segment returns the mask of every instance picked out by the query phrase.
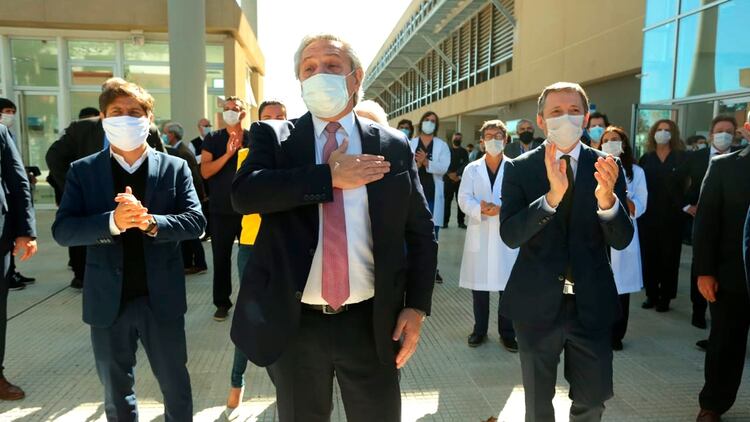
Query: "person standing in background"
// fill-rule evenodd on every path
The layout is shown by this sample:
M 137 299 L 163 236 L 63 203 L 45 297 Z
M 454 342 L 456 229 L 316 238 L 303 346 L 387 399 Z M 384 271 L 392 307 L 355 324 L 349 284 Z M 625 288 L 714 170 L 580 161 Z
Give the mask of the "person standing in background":
M 604 132 L 610 125 L 607 115 L 599 112 L 593 112 L 590 116 L 587 128 L 587 132 L 590 139 L 590 147 L 601 150 L 601 139 Z
M 397 129 L 406 135 L 409 140 L 413 137 L 414 129 L 412 121 L 408 119 L 403 119 L 399 121 L 397 125 Z
M 230 96 L 224 102 L 223 118 L 227 127 L 209 134 L 205 137 L 202 148 L 201 174 L 209 186 L 210 198 L 209 219 L 211 223 L 211 243 L 213 255 L 213 301 L 216 308 L 213 318 L 217 321 L 225 321 L 232 304 L 230 297 L 232 289 L 231 272 L 233 242 L 240 237 L 242 216 L 234 211 L 230 198 L 232 182 L 237 169 L 237 150 L 249 146 L 249 132 L 242 128 L 242 121 L 247 115 L 245 102 L 238 97 Z
M 462 140 L 462 135 L 459 131 L 453 134 L 450 151 L 451 159 L 447 172 L 444 177 L 444 194 L 445 198 L 444 217 L 442 228 L 447 228 L 449 224 L 453 199 L 457 196 L 461 181 L 464 168 L 469 163 L 468 152 L 461 146 Z M 466 228 L 464 212 L 457 206 L 457 220 L 459 228 Z
M 522 154 L 531 150 L 537 147 L 541 144 L 541 141 L 534 139 L 534 125 L 529 119 L 520 119 L 516 126 L 516 132 L 519 139 L 508 144 L 504 151 L 504 155 L 509 158 L 516 158 Z

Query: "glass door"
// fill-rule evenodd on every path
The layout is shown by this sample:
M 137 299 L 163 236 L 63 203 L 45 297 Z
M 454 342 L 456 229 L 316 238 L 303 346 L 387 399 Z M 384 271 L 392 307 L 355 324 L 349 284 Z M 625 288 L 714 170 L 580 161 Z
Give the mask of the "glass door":
M 671 119 L 680 125 L 679 119 L 679 108 L 674 106 L 664 105 L 634 104 L 632 108 L 631 130 L 630 131 L 634 149 L 635 158 L 638 159 L 645 153 L 645 148 L 649 130 L 658 120 L 665 119 Z
M 46 153 L 52 143 L 59 138 L 58 94 L 50 92 L 24 91 L 16 91 L 16 97 L 18 106 L 20 137 L 18 144 L 23 159 L 24 165 L 28 167 L 38 167 L 42 174 L 37 177 L 37 183 L 34 193 L 35 204 L 54 204 L 54 196 L 52 190 L 46 182 L 48 171 L 45 159 Z

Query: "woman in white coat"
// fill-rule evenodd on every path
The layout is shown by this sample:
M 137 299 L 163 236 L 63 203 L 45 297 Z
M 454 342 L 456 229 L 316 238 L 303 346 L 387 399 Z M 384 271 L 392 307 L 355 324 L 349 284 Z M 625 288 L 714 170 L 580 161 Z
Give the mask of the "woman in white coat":
M 614 324 L 612 332 L 612 346 L 614 350 L 622 350 L 623 346 L 622 341 L 626 333 L 629 315 L 630 293 L 639 292 L 643 287 L 643 282 L 640 246 L 637 227 L 637 219 L 645 212 L 648 194 L 644 170 L 634 163 L 634 157 L 628 136 L 622 128 L 609 125 L 601 139 L 601 148 L 603 152 L 620 158 L 623 167 L 625 171 L 627 190 L 627 205 L 635 230 L 631 244 L 622 250 L 611 249 L 611 264 L 622 309 L 622 318 Z
M 505 163 L 503 152 L 507 131 L 503 122 L 499 120 L 491 120 L 484 123 L 480 132 L 486 153 L 483 157 L 468 164 L 463 173 L 458 195 L 458 203 L 468 218 L 468 223 L 461 266 L 459 286 L 472 290 L 475 325 L 468 339 L 468 346 L 476 347 L 486 340 L 489 318 L 489 300 L 490 292 L 499 291 L 501 297 L 518 254 L 518 249 L 511 249 L 501 240 L 499 232 L 501 205 L 501 192 Z M 498 328 L 502 344 L 509 351 L 516 352 L 518 348 L 511 321 L 498 313 Z
M 417 127 L 419 136 L 410 140 L 410 146 L 414 154 L 418 169 L 418 174 L 428 205 L 433 217 L 433 223 L 435 227 L 435 236 L 438 237 L 439 228 L 443 225 L 444 203 L 444 190 L 443 177 L 449 168 L 451 157 L 449 147 L 443 140 L 435 136 L 439 127 L 439 118 L 434 112 L 428 111 L 421 118 Z M 437 272 L 436 280 L 439 284 L 443 280 Z

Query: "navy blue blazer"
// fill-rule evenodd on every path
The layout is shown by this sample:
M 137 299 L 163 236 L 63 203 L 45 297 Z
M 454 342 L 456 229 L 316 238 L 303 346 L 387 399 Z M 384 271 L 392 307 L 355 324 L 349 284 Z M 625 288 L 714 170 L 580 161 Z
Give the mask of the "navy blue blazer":
M 744 230 L 743 249 L 743 253 L 745 268 L 747 284 L 750 292 L 750 208 L 748 208 L 745 224 Z
M 326 164 L 316 165 L 314 128 L 311 116 L 309 112 L 297 120 L 295 127 L 287 123 L 288 138 L 281 139 L 270 125 L 262 123 L 252 124 L 250 152 L 234 179 L 232 197 L 235 210 L 241 214 L 262 213 L 262 223 L 255 243 L 253 255 L 245 268 L 232 325 L 231 338 L 250 360 L 262 367 L 273 363 L 297 335 L 303 294 L 319 237 L 319 204 L 332 201 L 333 195 L 330 167 Z M 391 164 L 390 172 L 382 179 L 366 185 L 373 243 L 374 266 L 373 333 L 378 355 L 382 362 L 394 363 L 396 348 L 391 338 L 398 314 L 405 307 L 417 308 L 429 314 L 437 260 L 437 249 L 431 217 L 419 181 L 414 158 L 405 136 L 398 131 L 355 116 L 362 142 L 362 153 L 381 155 Z
M 35 219 L 35 214 L 32 203 L 31 189 L 23 163 L 9 131 L 4 125 L 0 124 L 0 241 L 0 249 L 3 253 L 12 249 L 15 238 L 23 236 L 36 238 Z
M 514 265 L 500 305 L 500 313 L 516 321 L 534 324 L 549 323 L 557 317 L 563 300 L 563 284 L 568 263 L 570 263 L 575 283 L 575 295 L 579 319 L 583 325 L 593 329 L 609 327 L 620 316 L 620 306 L 608 255 L 609 248 L 624 249 L 632 240 L 634 229 L 626 207 L 626 185 L 622 167 L 615 188 L 620 208 L 612 220 L 604 221 L 597 215 L 598 206 L 594 193 L 597 183 L 594 177 L 596 160 L 607 155 L 582 143 L 575 179 L 572 209 L 568 226 L 557 213 L 551 213 L 542 208 L 542 198 L 550 190 L 544 160 L 545 144 L 507 163 L 503 180 L 500 234 L 504 242 L 512 248 L 520 247 L 519 255 Z
M 62 246 L 87 246 L 87 254 L 83 296 L 83 320 L 94 327 L 110 327 L 118 315 L 121 301 L 123 262 L 123 250 L 120 236 L 112 236 L 109 226 L 110 214 L 116 207 L 113 183 L 110 150 L 105 150 L 74 162 L 67 174 L 65 189 L 52 229 L 54 239 Z M 198 238 L 203 232 L 206 224 L 192 180 L 190 169 L 184 160 L 151 150 L 148 151 L 148 172 L 145 198 L 140 199 L 157 221 L 158 231 L 156 237 L 144 236 L 144 248 L 150 305 L 156 317 L 167 320 L 179 317 L 186 312 L 185 278 L 179 241 Z

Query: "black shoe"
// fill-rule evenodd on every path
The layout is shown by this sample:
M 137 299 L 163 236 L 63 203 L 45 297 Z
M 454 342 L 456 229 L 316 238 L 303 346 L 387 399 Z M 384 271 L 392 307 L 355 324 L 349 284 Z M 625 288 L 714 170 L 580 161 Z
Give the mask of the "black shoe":
M 213 319 L 217 321 L 222 321 L 226 320 L 228 316 L 228 312 L 229 308 L 223 307 L 218 307 L 214 314 Z
M 621 340 L 617 339 L 618 340 L 612 340 L 612 346 L 613 350 L 618 351 L 624 350 L 623 349 L 623 344 Z
M 707 323 L 705 317 L 705 316 L 698 315 L 694 314 L 692 317 L 691 324 L 695 327 L 701 329 L 706 329 L 707 327 Z
M 501 343 L 504 348 L 508 351 L 514 353 L 518 352 L 518 344 L 515 338 L 501 338 Z
M 8 280 L 8 289 L 11 290 L 21 290 L 23 289 L 27 286 L 15 277 L 11 276 Z
M 655 301 L 650 298 L 647 298 L 646 301 L 643 302 L 641 306 L 644 309 L 651 309 L 655 307 Z
M 35 282 L 37 280 L 34 278 L 30 277 L 26 277 L 21 274 L 18 272 L 17 271 L 14 275 L 18 280 L 25 284 L 31 284 Z
M 462 229 L 467 229 L 467 228 L 466 224 L 460 223 L 459 222 L 458 227 Z
M 437 270 L 435 280 L 438 284 L 442 284 L 443 282 L 443 278 L 440 276 L 439 271 L 440 270 Z
M 207 267 L 194 267 L 195 271 L 195 273 L 193 274 L 199 275 L 207 273 Z
M 661 302 L 657 304 L 655 308 L 656 312 L 665 313 L 663 312 L 668 312 L 670 309 L 669 305 L 669 301 L 661 301 Z
M 695 344 L 698 349 L 704 351 L 704 352 L 707 351 L 708 341 L 707 339 L 703 339 L 705 340 L 700 340 L 695 343 L 697 344 Z
M 477 347 L 483 343 L 486 339 L 486 335 L 472 333 L 468 338 L 468 345 L 471 347 Z
M 77 289 L 82 289 L 83 285 L 83 280 L 78 278 L 75 278 L 71 281 L 70 286 L 71 287 Z

